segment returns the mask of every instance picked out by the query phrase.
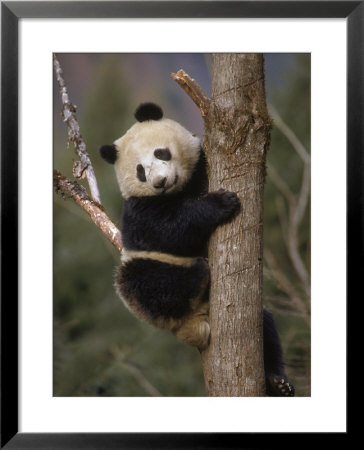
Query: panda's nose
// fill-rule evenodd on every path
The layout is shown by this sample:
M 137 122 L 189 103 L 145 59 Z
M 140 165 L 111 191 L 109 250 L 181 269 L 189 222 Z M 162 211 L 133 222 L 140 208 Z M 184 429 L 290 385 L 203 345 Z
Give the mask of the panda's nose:
M 153 186 L 156 188 L 163 188 L 165 186 L 167 178 L 165 177 L 159 177 L 161 178 L 157 178 L 154 182 Z

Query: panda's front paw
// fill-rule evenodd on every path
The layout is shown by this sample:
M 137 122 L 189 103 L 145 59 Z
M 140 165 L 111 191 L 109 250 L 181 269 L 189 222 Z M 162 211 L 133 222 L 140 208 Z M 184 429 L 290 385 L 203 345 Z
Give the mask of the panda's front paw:
M 287 397 L 295 395 L 295 388 L 283 375 L 279 375 L 270 374 L 266 376 L 266 392 L 268 396 L 282 396 Z
M 217 199 L 219 204 L 219 222 L 224 223 L 229 221 L 235 217 L 240 210 L 240 205 L 241 207 L 240 201 L 236 193 L 222 189 L 217 191 L 210 194 L 214 195 Z

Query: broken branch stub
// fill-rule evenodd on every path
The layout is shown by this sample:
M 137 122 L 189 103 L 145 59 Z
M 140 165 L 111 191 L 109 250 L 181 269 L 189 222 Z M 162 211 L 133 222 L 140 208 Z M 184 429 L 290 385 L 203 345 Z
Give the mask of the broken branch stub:
M 181 69 L 176 73 L 171 73 L 172 78 L 182 87 L 198 107 L 200 111 L 203 118 L 207 116 L 209 112 L 210 104 L 210 100 L 203 91 L 196 81 L 192 78 L 184 71 Z

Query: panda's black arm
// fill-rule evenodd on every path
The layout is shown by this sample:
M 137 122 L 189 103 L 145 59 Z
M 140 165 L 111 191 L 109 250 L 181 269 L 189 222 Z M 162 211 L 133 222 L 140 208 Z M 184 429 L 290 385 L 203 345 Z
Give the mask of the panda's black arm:
M 184 220 L 187 225 L 191 225 L 204 231 L 208 230 L 212 232 L 220 225 L 228 222 L 234 218 L 240 209 L 240 203 L 239 199 L 235 193 L 223 190 L 220 190 L 215 192 L 211 192 L 198 199 L 186 201 L 180 209 L 179 214 L 181 219 L 180 224 Z
M 121 222 L 124 248 L 139 250 L 159 251 L 184 256 L 201 256 L 205 255 L 207 241 L 214 230 L 220 225 L 232 219 L 239 209 L 240 203 L 236 194 L 225 191 L 217 191 L 205 195 L 199 198 L 184 199 L 183 195 L 148 197 L 140 198 L 132 197 L 124 202 L 124 209 Z

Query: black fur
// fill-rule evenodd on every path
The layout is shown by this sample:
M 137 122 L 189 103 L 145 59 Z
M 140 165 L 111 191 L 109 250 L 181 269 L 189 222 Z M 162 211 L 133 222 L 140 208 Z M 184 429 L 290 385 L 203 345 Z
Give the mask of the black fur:
M 154 154 L 156 158 L 164 161 L 168 161 L 171 160 L 171 153 L 169 149 L 167 148 L 163 149 L 156 149 L 154 152 Z
M 279 338 L 274 320 L 272 314 L 266 310 L 264 310 L 264 325 L 263 329 L 264 341 L 264 357 L 265 371 L 268 373 L 285 376 L 284 367 L 283 354 Z
M 146 178 L 145 171 L 144 167 L 140 164 L 138 164 L 136 168 L 137 178 L 142 182 L 146 182 Z
M 163 115 L 163 112 L 161 108 L 157 105 L 153 103 L 144 103 L 140 105 L 139 106 L 134 115 L 137 121 L 142 122 L 149 120 L 158 120 L 162 119 Z
M 208 265 L 203 258 L 198 258 L 194 264 L 190 267 L 177 266 L 148 259 L 134 259 L 127 263 L 119 270 L 117 280 L 121 294 L 128 298 L 135 298 L 142 308 L 145 315 L 152 319 L 162 318 L 165 319 L 179 319 L 187 315 L 190 311 L 190 300 L 196 297 L 199 293 L 200 288 L 204 281 L 209 275 Z
M 295 391 L 293 386 L 288 381 L 284 369 L 283 351 L 282 350 L 280 340 L 272 314 L 264 309 L 263 324 L 264 359 L 264 363 L 266 382 L 266 392 L 268 396 L 293 396 Z
M 104 145 L 100 147 L 99 148 L 99 152 L 101 157 L 107 162 L 111 164 L 115 164 L 117 157 L 117 150 L 115 146 L 116 145 Z

